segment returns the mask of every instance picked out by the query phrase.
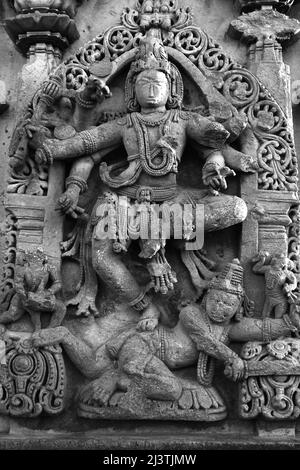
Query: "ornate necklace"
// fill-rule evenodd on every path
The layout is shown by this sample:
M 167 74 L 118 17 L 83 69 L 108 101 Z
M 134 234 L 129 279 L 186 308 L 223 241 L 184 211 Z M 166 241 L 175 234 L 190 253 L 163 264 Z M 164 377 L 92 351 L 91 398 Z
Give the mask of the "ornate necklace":
M 154 121 L 146 119 L 139 113 L 132 113 L 132 121 L 136 132 L 138 143 L 139 153 L 142 169 L 148 174 L 152 176 L 163 176 L 171 172 L 177 172 L 177 164 L 176 153 L 167 142 L 163 142 L 163 136 L 167 133 L 168 125 L 173 119 L 173 112 L 169 111 L 161 119 Z M 151 152 L 147 126 L 155 127 L 159 127 L 160 135 L 159 139 L 160 141 L 160 145 L 155 147 Z M 160 162 L 157 162 L 157 158 L 159 158 Z
M 147 126 L 151 127 L 155 127 L 160 126 L 165 123 L 169 116 L 169 113 L 165 113 L 161 119 L 154 120 L 150 120 L 144 117 L 144 115 L 140 114 L 136 115 L 138 116 L 138 120 Z

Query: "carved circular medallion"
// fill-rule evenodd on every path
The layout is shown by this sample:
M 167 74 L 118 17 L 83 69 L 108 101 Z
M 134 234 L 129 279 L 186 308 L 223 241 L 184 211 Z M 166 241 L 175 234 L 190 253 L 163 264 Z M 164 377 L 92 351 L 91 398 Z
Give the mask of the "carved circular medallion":
M 24 354 L 18 354 L 12 361 L 11 365 L 11 369 L 15 374 L 20 375 L 28 375 L 33 372 L 34 368 L 34 362 L 31 356 Z
M 270 343 L 267 345 L 267 349 L 270 355 L 278 359 L 284 359 L 288 354 L 291 350 L 291 348 L 289 344 L 283 341 L 277 340 L 279 341 L 274 341 Z

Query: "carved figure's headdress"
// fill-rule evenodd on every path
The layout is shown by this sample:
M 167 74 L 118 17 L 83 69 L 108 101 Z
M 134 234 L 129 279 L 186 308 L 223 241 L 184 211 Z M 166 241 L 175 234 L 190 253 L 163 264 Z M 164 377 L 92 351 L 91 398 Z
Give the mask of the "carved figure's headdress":
M 147 34 L 145 38 L 141 39 L 138 51 L 135 59 L 132 63 L 126 80 L 125 91 L 125 100 L 129 111 L 139 111 L 139 105 L 136 100 L 134 87 L 136 79 L 139 73 L 148 70 L 156 70 L 165 73 L 169 83 L 170 93 L 169 99 L 167 105 L 168 108 L 178 108 L 181 106 L 183 98 L 183 83 L 181 75 L 176 66 L 169 61 L 167 53 L 160 39 L 150 30 Z
M 135 61 L 131 65 L 131 72 L 137 74 L 145 70 L 156 70 L 161 71 L 167 74 L 171 75 L 171 64 L 168 59 L 168 56 L 160 40 L 156 37 L 148 33 L 147 37 L 141 40 L 138 52 Z
M 242 297 L 244 296 L 243 279 L 243 268 L 240 264 L 240 262 L 238 259 L 234 259 L 231 263 L 229 263 L 224 267 L 223 271 L 211 281 L 209 285 L 209 289 L 213 289 L 220 290 L 237 295 L 237 296 Z

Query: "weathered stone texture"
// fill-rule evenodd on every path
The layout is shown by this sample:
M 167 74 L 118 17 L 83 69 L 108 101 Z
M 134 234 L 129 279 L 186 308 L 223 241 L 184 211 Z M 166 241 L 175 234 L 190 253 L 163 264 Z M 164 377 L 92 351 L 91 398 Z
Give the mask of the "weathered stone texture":
M 222 0 L 140 1 L 17 0 L 0 5 L 1 20 L 7 27 L 0 30 L 0 143 L 2 150 L 0 164 L 1 269 L 0 334 L 0 448 L 177 448 L 257 448 L 266 437 L 271 443 L 281 437 L 283 447 L 300 447 L 297 425 L 300 402 L 299 379 L 300 292 L 298 166 L 300 115 L 295 96 L 300 75 L 297 35 L 299 30 L 300 4 L 292 1 L 226 1 Z M 171 221 L 170 233 L 140 234 L 153 223 L 159 203 Z M 109 214 L 111 240 L 103 237 L 103 220 Z M 192 237 L 201 221 L 201 237 L 194 242 Z M 76 433 L 86 434 L 80 444 Z M 174 236 L 180 222 L 180 237 Z M 188 204 L 192 212 L 181 212 Z M 168 211 L 178 209 L 170 219 Z

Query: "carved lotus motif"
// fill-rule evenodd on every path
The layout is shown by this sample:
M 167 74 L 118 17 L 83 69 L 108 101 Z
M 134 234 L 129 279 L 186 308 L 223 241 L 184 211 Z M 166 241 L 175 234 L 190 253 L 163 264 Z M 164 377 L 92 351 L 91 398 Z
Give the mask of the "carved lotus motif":
M 279 341 L 274 341 L 268 344 L 267 346 L 267 350 L 271 356 L 272 356 L 278 359 L 284 359 L 288 354 L 291 350 L 290 346 L 287 342 L 278 340 Z
M 248 83 L 244 82 L 236 82 L 232 84 L 231 88 L 234 96 L 240 99 L 240 100 L 244 100 L 248 97 L 249 89 Z
M 262 129 L 266 131 L 270 130 L 274 127 L 275 123 L 275 121 L 274 116 L 272 112 L 264 111 L 260 111 L 257 116 L 258 118 L 258 126 Z

